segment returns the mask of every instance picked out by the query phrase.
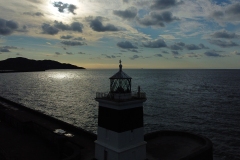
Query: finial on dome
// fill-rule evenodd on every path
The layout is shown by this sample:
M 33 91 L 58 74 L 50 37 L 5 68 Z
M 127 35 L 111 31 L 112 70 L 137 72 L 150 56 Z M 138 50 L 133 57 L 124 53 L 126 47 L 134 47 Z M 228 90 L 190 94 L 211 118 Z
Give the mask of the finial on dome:
M 121 58 L 119 61 L 120 65 L 119 66 L 119 70 L 122 71 L 122 66 L 121 61 L 122 63 Z

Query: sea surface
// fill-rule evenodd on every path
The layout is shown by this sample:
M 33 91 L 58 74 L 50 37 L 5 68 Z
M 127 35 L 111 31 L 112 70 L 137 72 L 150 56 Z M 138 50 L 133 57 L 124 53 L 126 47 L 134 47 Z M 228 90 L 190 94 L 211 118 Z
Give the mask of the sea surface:
M 209 138 L 214 143 L 214 160 L 240 160 L 240 70 L 168 70 L 126 69 L 123 71 L 132 77 L 132 90 L 137 90 L 137 86 L 141 86 L 141 90 L 147 93 L 147 100 L 144 104 L 144 121 L 145 133 L 161 130 L 169 130 L 186 131 L 202 135 Z M 95 99 L 96 92 L 109 92 L 110 82 L 109 78 L 119 70 L 51 70 L 44 72 L 14 73 L 0 73 L 0 96 L 4 97 L 16 102 L 67 122 L 83 129 L 96 133 L 98 112 L 98 105 Z

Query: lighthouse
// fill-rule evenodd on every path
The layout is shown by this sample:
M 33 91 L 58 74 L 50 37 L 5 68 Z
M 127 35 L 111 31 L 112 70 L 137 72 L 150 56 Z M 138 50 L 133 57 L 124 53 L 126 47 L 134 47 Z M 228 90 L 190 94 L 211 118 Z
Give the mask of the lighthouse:
M 122 65 L 120 59 L 119 71 L 110 78 L 110 91 L 106 93 L 96 92 L 96 101 L 99 102 L 98 119 L 97 139 L 95 142 L 95 158 L 98 160 L 146 160 L 146 142 L 144 141 L 143 110 L 143 104 L 146 100 L 146 94 L 140 91 L 140 85 L 137 92 L 132 92 L 131 84 L 132 78 L 122 71 Z

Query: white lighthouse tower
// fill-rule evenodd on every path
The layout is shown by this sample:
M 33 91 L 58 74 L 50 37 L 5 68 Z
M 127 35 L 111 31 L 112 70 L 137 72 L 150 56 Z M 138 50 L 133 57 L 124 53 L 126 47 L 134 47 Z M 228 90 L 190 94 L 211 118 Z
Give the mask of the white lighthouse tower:
M 146 94 L 140 91 L 140 87 L 138 87 L 138 91 L 134 94 L 131 90 L 131 80 L 132 78 L 122 71 L 122 65 L 120 59 L 119 71 L 110 78 L 110 91 L 107 93 L 96 93 L 96 101 L 99 102 L 97 139 L 95 142 L 95 158 L 98 160 L 146 160 L 146 143 L 144 140 L 143 115 L 143 104 L 146 100 Z

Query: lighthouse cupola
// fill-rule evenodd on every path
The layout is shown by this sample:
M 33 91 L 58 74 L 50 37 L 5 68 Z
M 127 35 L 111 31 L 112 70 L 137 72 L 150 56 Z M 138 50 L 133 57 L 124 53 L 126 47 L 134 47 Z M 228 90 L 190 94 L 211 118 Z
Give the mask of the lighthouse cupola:
M 132 78 L 122 71 L 122 67 L 121 60 L 119 62 L 119 71 L 111 77 L 109 78 L 110 80 L 110 93 L 112 97 L 112 98 L 117 99 L 127 99 L 131 97 L 131 80 Z

